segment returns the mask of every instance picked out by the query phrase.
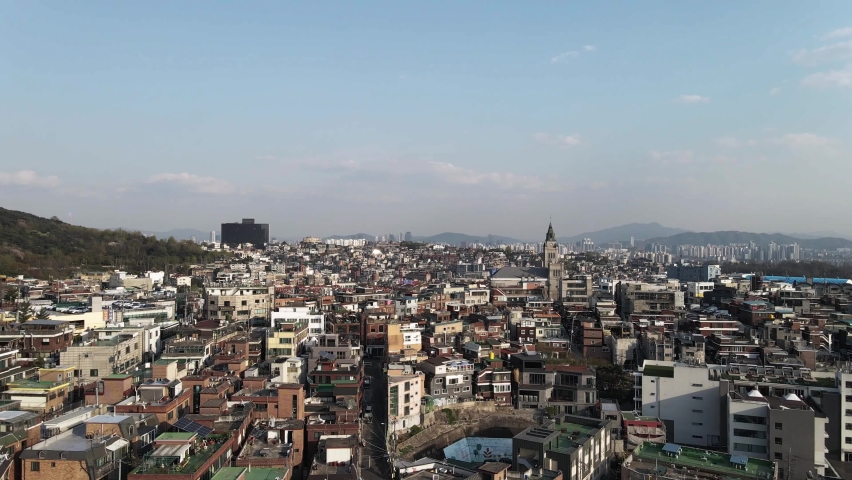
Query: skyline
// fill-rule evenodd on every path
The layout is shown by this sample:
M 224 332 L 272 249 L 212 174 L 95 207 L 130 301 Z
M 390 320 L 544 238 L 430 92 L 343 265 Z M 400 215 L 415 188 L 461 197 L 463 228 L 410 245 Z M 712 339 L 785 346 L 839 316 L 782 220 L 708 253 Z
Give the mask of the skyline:
M 417 235 L 446 232 L 538 239 L 551 216 L 559 237 L 635 222 L 653 222 L 694 231 L 812 232 L 833 231 L 852 237 L 852 227 L 837 224 L 849 199 L 848 165 L 852 102 L 852 19 L 852 3 L 765 2 L 682 5 L 663 2 L 580 4 L 540 3 L 535 10 L 507 3 L 402 5 L 387 3 L 302 5 L 256 4 L 253 9 L 224 5 L 147 7 L 96 2 L 85 5 L 14 3 L 0 5 L 0 54 L 5 62 L 0 87 L 5 94 L 0 123 L 0 205 L 91 227 L 164 231 L 181 227 L 209 231 L 245 217 L 270 224 L 273 237 L 396 232 L 401 224 Z

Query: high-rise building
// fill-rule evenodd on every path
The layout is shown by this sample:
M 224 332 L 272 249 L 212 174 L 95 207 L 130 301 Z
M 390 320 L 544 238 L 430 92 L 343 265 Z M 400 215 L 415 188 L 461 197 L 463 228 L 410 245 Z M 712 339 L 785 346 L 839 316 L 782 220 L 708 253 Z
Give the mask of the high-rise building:
M 404 237 L 406 242 L 411 242 L 412 240 L 412 234 L 409 230 L 408 232 L 405 232 L 405 237 Z
M 210 241 L 212 243 L 216 243 L 216 232 L 214 229 L 212 232 L 211 230 L 211 234 Z
M 250 244 L 257 248 L 262 248 L 269 243 L 269 224 L 263 224 L 255 223 L 254 219 L 243 219 L 241 223 L 223 223 L 221 226 L 221 242 L 227 245 L 234 246 L 242 244 Z

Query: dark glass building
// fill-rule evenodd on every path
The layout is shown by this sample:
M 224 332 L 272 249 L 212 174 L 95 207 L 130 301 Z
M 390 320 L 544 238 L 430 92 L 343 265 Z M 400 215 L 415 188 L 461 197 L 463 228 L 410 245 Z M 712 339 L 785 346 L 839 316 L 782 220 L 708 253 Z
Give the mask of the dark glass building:
M 265 244 L 269 244 L 269 224 L 263 224 L 255 223 L 254 219 L 243 219 L 241 223 L 223 223 L 221 226 L 221 243 L 231 246 L 242 244 L 251 244 L 256 248 L 263 248 Z

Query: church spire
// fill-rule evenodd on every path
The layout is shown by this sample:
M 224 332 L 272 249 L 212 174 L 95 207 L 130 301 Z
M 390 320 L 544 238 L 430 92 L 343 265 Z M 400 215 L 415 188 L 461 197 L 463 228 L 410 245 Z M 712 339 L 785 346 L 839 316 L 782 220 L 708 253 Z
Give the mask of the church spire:
M 555 234 L 552 225 L 552 221 L 549 225 L 547 232 L 545 241 L 547 242 L 551 241 L 555 242 L 556 240 Z

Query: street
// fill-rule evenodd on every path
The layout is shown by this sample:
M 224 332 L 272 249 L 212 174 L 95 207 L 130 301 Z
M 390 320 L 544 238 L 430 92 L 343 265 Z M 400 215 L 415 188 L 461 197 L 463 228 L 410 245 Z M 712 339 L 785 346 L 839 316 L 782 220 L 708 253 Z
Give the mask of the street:
M 391 470 L 388 460 L 388 453 L 386 448 L 387 408 L 386 393 L 387 395 L 386 377 L 383 371 L 383 359 L 374 357 L 365 361 L 370 364 L 364 368 L 364 373 L 371 378 L 372 383 L 369 389 L 364 390 L 362 413 L 365 405 L 373 405 L 373 418 L 371 423 L 362 420 L 360 431 L 362 444 L 360 462 L 360 478 L 364 480 L 386 480 L 391 478 Z

